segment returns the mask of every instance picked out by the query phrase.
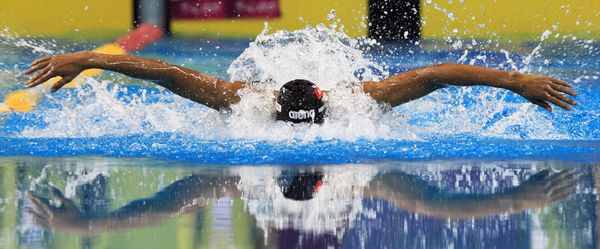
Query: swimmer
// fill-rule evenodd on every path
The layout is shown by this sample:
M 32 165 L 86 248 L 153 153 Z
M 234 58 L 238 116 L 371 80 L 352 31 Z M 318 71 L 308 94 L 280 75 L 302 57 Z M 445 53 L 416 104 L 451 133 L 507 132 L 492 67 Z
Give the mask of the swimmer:
M 110 55 L 85 51 L 81 52 L 46 57 L 36 60 L 24 73 L 29 75 L 38 72 L 25 83 L 29 87 L 34 87 L 56 76 L 63 78 L 50 87 L 51 92 L 55 92 L 85 70 L 95 68 L 113 71 L 135 78 L 151 81 L 166 88 L 176 94 L 217 110 L 227 110 L 232 105 L 240 101 L 239 91 L 249 86 L 247 82 L 230 82 L 190 69 L 174 65 L 158 60 L 125 55 Z M 386 104 L 392 107 L 420 98 L 441 88 L 452 86 L 466 86 L 481 85 L 506 89 L 516 93 L 532 103 L 540 106 L 548 111 L 552 111 L 552 104 L 569 111 L 577 102 L 568 96 L 576 96 L 571 84 L 564 81 L 541 75 L 491 69 L 477 66 L 457 64 L 440 64 L 412 70 L 395 75 L 378 82 L 361 82 L 362 89 L 357 89 L 372 97 L 376 102 Z M 323 99 L 323 93 L 314 82 L 298 79 L 284 84 L 276 95 L 275 106 L 275 118 L 279 120 L 296 123 L 306 122 L 319 124 L 324 122 L 326 108 Z

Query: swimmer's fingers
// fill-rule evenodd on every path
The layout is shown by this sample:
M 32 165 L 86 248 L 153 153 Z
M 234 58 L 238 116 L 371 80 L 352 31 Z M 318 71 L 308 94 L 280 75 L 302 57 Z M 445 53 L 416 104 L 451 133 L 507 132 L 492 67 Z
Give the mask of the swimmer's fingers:
M 26 85 L 29 87 L 33 87 L 39 84 L 40 83 L 37 83 L 40 78 L 49 73 L 51 69 L 48 67 L 46 67 L 40 71 L 34 76 L 28 80 L 25 84 Z
M 73 209 L 73 208 L 77 209 L 77 207 L 73 202 L 72 200 L 68 199 L 63 195 L 61 191 L 56 188 L 52 186 L 51 185 L 50 190 L 51 195 L 57 199 L 62 203 L 61 208 L 66 209 Z
M 52 56 L 46 56 L 48 57 L 44 57 L 35 61 L 31 64 L 29 69 L 24 72 L 23 74 L 27 74 L 25 75 L 32 73 L 32 72 L 40 69 L 46 67 L 50 62 L 50 58 L 51 60 Z
M 49 65 L 49 63 L 48 61 L 33 65 L 30 68 L 23 72 L 24 75 L 28 75 Z
M 560 85 L 567 87 L 569 87 L 569 88 L 573 86 L 567 82 L 560 80 L 552 78 L 550 78 L 552 82 L 553 82 Z
M 558 106 L 566 110 L 571 110 L 572 108 L 570 105 L 560 100 L 556 95 L 561 95 L 559 92 L 558 94 L 553 91 L 550 91 L 546 93 L 546 100 L 557 106 Z M 563 96 L 564 98 L 564 95 Z
M 54 56 L 45 56 L 47 57 L 43 57 L 35 61 L 30 65 L 33 66 L 34 66 L 39 64 L 43 62 L 47 62 Z
M 555 97 L 561 101 L 565 103 L 567 103 L 571 105 L 576 105 L 577 103 L 576 101 L 568 97 L 564 94 L 561 92 L 555 90 L 551 90 L 553 91 L 550 91 L 551 95 Z
M 552 202 L 561 201 L 567 199 L 568 199 L 576 192 L 577 186 L 578 185 L 575 184 L 571 185 L 565 186 L 555 190 L 550 194 L 550 198 Z
M 576 185 L 573 181 L 568 184 L 563 185 L 555 188 L 550 192 L 549 191 L 550 196 L 563 195 L 563 194 L 574 193 L 577 187 L 577 183 Z
M 27 86 L 32 87 L 33 87 L 43 83 L 47 81 L 52 78 L 58 76 L 52 71 L 54 70 L 47 70 L 47 72 L 43 75 L 32 82 Z
M 527 98 L 530 102 L 543 108 L 550 112 L 552 112 L 552 107 L 546 101 L 538 100 L 530 98 Z
M 568 94 L 572 96 L 577 96 L 576 92 L 571 89 L 568 87 L 567 87 L 554 83 L 555 84 L 551 84 L 551 87 L 557 91 L 559 91 Z
M 578 178 L 578 174 L 573 170 L 564 170 L 552 176 L 551 176 L 549 180 L 546 182 L 545 187 L 545 191 L 550 192 L 552 192 L 554 187 L 555 188 L 560 187 L 566 185 L 571 185 L 575 184 L 575 180 Z
M 67 77 L 63 78 L 57 82 L 53 84 L 50 90 L 51 92 L 55 92 L 61 88 L 72 80 L 72 77 Z
M 28 193 L 26 197 L 27 198 L 31 201 L 31 202 L 40 212 L 48 217 L 51 217 L 53 212 L 54 207 L 50 204 L 48 200 L 36 196 L 30 193 Z

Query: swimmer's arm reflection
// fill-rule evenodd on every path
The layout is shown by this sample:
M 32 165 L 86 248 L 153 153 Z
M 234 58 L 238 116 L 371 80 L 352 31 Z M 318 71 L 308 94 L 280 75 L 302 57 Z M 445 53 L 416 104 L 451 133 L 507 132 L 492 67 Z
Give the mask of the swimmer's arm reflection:
M 504 193 L 492 194 L 459 194 L 445 193 L 437 188 L 430 186 L 424 181 L 415 176 L 397 172 L 377 176 L 369 187 L 365 191 L 365 197 L 376 197 L 384 199 L 407 211 L 438 218 L 453 219 L 468 219 L 506 213 L 516 214 L 526 210 L 544 207 L 552 203 L 569 198 L 574 193 L 576 186 L 575 180 L 576 174 L 572 171 L 563 171 L 551 175 L 549 170 L 544 170 L 532 176 L 520 185 Z
M 237 103 L 240 99 L 236 92 L 245 87 L 243 82 L 227 82 L 221 79 L 190 69 L 174 65 L 158 60 L 125 55 L 109 55 L 86 51 L 75 53 L 44 57 L 32 63 L 31 67 L 23 73 L 27 74 L 38 73 L 25 83 L 29 87 L 33 87 L 59 75 L 63 78 L 50 88 L 53 93 L 72 80 L 84 70 L 94 68 L 108 70 L 124 74 L 128 76 L 154 82 L 168 89 L 176 94 L 215 109 L 227 109 L 232 104 Z
M 395 75 L 379 82 L 364 82 L 363 87 L 364 92 L 370 94 L 376 101 L 389 104 L 393 107 L 419 98 L 449 85 L 456 86 L 464 86 L 483 85 L 510 90 L 520 95 L 532 103 L 540 106 L 547 110 L 552 111 L 551 103 L 569 111 L 577 102 L 566 95 L 576 96 L 569 83 L 546 76 L 522 73 L 515 71 L 496 70 L 478 66 L 455 64 L 442 64 L 417 69 Z
M 224 196 L 239 197 L 236 186 L 239 177 L 224 177 L 191 175 L 168 186 L 151 197 L 135 200 L 117 210 L 101 216 L 92 216 L 88 217 L 82 213 L 72 200 L 65 198 L 59 190 L 51 187 L 51 194 L 63 204 L 59 208 L 50 204 L 48 200 L 29 194 L 28 196 L 36 208 L 27 211 L 33 215 L 35 222 L 48 228 L 56 228 L 84 234 L 93 234 L 105 231 L 127 229 L 156 225 L 166 219 L 186 213 L 196 212 L 216 199 Z

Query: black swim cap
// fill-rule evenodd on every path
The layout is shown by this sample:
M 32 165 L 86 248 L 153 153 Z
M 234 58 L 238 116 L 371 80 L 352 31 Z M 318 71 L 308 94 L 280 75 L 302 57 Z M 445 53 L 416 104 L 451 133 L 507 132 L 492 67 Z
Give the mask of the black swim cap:
M 312 172 L 298 173 L 292 174 L 284 173 L 278 178 L 278 183 L 285 198 L 294 200 L 299 201 L 304 201 L 312 199 L 319 190 L 323 184 L 323 180 L 324 176 L 323 173 L 316 171 L 318 172 Z
M 320 89 L 313 83 L 306 80 L 297 79 L 286 83 L 281 87 L 276 103 L 276 119 L 296 123 L 305 122 L 323 124 L 325 110 L 324 103 L 322 99 L 323 95 Z

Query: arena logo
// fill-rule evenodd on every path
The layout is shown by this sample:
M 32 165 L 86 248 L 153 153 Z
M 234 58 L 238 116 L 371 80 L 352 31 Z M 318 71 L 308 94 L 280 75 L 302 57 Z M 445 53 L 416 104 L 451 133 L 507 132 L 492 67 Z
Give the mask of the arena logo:
M 301 120 L 310 118 L 314 120 L 315 116 L 315 111 L 313 110 L 306 111 L 304 110 L 301 110 L 297 111 L 289 111 L 288 116 L 289 114 L 289 118 L 297 120 Z

